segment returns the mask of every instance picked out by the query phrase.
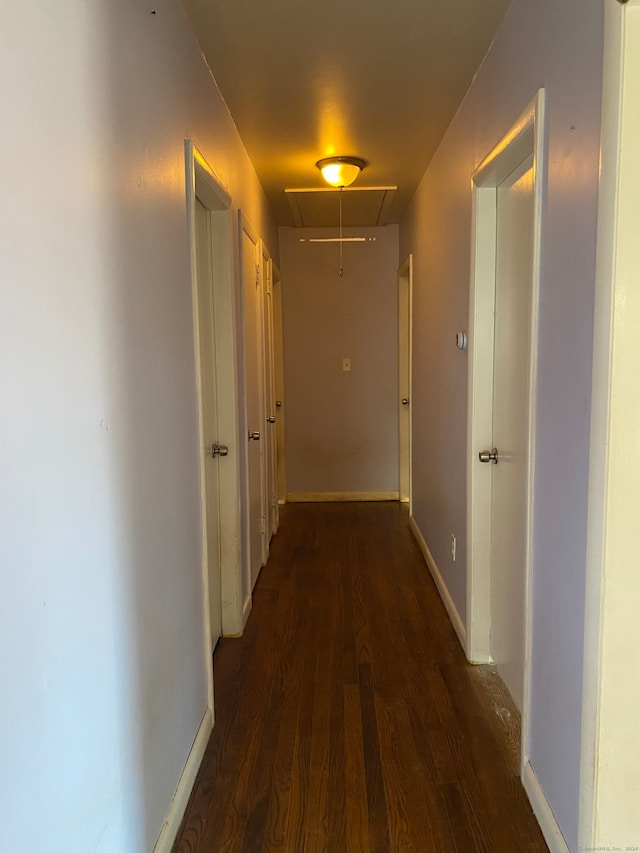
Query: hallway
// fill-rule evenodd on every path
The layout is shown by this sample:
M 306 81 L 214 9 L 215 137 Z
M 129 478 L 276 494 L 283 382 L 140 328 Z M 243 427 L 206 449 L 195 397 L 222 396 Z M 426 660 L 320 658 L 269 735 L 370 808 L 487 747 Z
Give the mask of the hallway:
M 203 853 L 265 851 L 335 853 L 381 851 L 424 853 L 542 853 L 548 851 L 520 783 L 516 714 L 491 668 L 468 665 L 410 530 L 406 509 L 398 503 L 290 504 L 282 508 L 280 530 L 272 542 L 270 558 L 256 585 L 252 612 L 243 638 L 222 640 L 215 657 L 215 725 L 173 853 Z

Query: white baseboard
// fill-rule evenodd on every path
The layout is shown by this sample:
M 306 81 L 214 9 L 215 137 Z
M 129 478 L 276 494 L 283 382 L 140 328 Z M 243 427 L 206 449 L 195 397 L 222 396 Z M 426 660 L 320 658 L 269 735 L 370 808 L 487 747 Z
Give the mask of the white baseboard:
M 242 611 L 242 615 L 243 631 L 246 626 L 252 607 L 252 597 L 250 593 L 246 597 L 243 606 Z
M 171 853 L 177 833 L 180 827 L 195 781 L 197 773 L 200 767 L 209 738 L 213 728 L 213 717 L 211 708 L 207 708 L 199 728 L 170 806 L 161 831 L 152 853 Z
M 395 501 L 399 500 L 399 491 L 366 491 L 344 492 L 291 492 L 287 494 L 287 502 L 357 502 L 380 501 Z
M 471 657 L 467 653 L 467 658 L 468 662 L 474 665 L 493 665 L 495 662 L 490 655 L 475 655 Z
M 410 515 L 409 524 L 429 569 L 456 633 L 463 649 L 466 653 L 466 629 L 448 589 L 414 517 Z
M 251 594 L 248 594 L 245 599 L 242 607 L 242 611 L 240 615 L 240 623 L 235 630 L 225 630 L 222 637 L 235 639 L 242 637 L 252 608 L 252 598 Z
M 571 853 L 534 770 L 528 761 L 523 770 L 522 779 L 524 787 L 550 852 L 551 853 Z

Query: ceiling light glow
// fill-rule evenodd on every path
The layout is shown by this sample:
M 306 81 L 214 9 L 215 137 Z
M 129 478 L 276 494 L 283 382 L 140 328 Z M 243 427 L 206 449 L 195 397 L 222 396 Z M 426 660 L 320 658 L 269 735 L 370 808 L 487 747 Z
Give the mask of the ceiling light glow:
M 350 186 L 356 179 L 367 164 L 362 158 L 341 156 L 323 158 L 316 163 L 325 181 L 332 186 L 338 188 L 342 188 Z

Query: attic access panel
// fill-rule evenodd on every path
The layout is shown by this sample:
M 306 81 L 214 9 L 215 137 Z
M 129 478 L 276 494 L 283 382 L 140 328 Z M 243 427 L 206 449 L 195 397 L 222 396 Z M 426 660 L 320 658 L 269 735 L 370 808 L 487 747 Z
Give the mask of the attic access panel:
M 355 227 L 380 226 L 386 224 L 386 217 L 397 188 L 391 187 L 353 188 L 349 187 L 342 190 L 342 221 L 344 227 Z M 324 188 L 300 189 L 284 189 L 297 227 L 336 227 L 339 223 L 339 198 L 340 190 Z

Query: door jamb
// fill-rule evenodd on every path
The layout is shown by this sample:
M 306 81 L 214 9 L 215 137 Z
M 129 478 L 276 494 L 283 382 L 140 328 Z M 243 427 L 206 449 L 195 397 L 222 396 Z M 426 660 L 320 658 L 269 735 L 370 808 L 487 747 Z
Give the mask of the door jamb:
M 230 451 L 219 471 L 220 492 L 226 497 L 219 501 L 220 523 L 220 557 L 223 637 L 242 633 L 241 583 L 242 557 L 239 544 L 241 540 L 240 495 L 240 447 L 239 422 L 235 292 L 235 273 L 233 231 L 234 223 L 231 205 L 231 197 L 210 166 L 191 140 L 187 138 L 185 146 L 187 229 L 190 251 L 196 375 L 199 416 L 199 448 L 203 446 L 203 434 L 198 339 L 195 208 L 197 196 L 211 214 L 211 233 L 213 253 L 213 289 L 216 360 L 216 379 L 218 402 L 218 429 Z M 205 595 L 205 624 L 210 703 L 213 701 L 213 676 L 211 663 L 210 618 L 208 603 L 208 569 L 206 549 L 206 509 L 204 489 L 204 457 L 201 456 L 202 563 L 203 583 Z
M 474 663 L 490 663 L 490 617 L 491 481 L 488 472 L 478 467 L 478 455 L 492 433 L 496 230 L 496 187 L 526 157 L 534 153 L 534 220 L 532 278 L 530 312 L 528 477 L 525 579 L 525 620 L 521 760 L 522 773 L 528 761 L 531 664 L 531 582 L 534 496 L 537 339 L 540 268 L 541 220 L 544 179 L 544 89 L 540 89 L 525 110 L 500 141 L 480 164 L 473 175 L 471 274 L 469 310 L 469 355 L 467 443 L 467 658 Z

